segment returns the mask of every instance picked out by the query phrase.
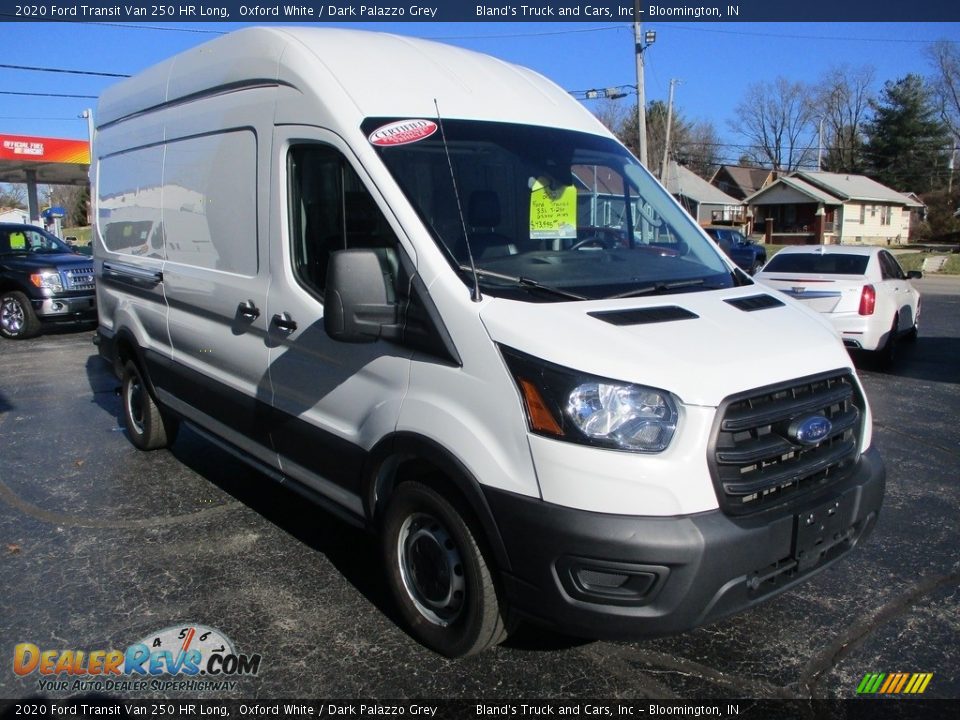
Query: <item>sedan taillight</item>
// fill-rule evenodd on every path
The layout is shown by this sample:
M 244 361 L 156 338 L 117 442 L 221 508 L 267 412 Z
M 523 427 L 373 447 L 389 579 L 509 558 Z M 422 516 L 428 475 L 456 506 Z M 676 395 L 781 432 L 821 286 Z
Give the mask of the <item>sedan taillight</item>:
M 876 292 L 874 286 L 869 284 L 862 287 L 859 309 L 859 315 L 864 316 L 868 316 L 873 314 L 875 310 L 876 300 Z

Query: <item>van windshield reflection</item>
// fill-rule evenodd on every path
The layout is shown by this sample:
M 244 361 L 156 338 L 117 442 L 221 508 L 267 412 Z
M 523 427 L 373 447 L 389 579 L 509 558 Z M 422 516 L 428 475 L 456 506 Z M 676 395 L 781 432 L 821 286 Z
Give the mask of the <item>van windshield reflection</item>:
M 704 238 L 695 223 L 621 145 L 606 137 L 565 130 L 512 124 L 444 119 L 443 130 L 408 142 L 374 147 L 423 222 L 468 285 L 472 282 L 471 253 L 482 289 L 489 294 L 529 300 L 567 300 L 608 298 L 668 292 L 693 292 L 734 285 L 735 280 L 711 243 Z M 396 122 L 397 118 L 375 118 L 366 120 L 363 129 L 368 136 Z

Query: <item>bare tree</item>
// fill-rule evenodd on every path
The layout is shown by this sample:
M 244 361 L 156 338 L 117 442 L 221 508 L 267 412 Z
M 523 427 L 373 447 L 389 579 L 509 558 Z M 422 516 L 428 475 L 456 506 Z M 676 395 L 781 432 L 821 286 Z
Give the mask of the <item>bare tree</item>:
M 2 183 L 0 186 L 0 207 L 5 208 L 22 209 L 26 207 L 26 193 L 25 186 L 20 184 Z
M 953 135 L 956 142 L 960 142 L 960 47 L 957 43 L 945 40 L 940 40 L 927 48 L 927 54 L 935 68 L 935 74 L 931 81 L 937 100 L 940 105 L 942 119 L 948 126 Z
M 674 106 L 671 123 L 671 143 L 670 158 L 689 166 L 691 170 L 706 178 L 710 177 L 719 163 L 718 152 L 720 144 L 716 130 L 712 123 L 701 121 L 693 124 L 684 118 L 681 110 Z M 613 101 L 605 101 L 595 109 L 595 116 L 635 154 L 637 154 L 637 118 L 636 105 L 623 105 Z M 662 157 L 665 138 L 667 107 L 663 101 L 655 100 L 648 104 L 646 116 L 648 157 L 655 159 L 651 162 L 651 168 L 658 168 Z
M 831 67 L 821 79 L 815 101 L 817 114 L 822 119 L 825 136 L 826 157 L 822 167 L 833 172 L 858 173 L 864 170 L 863 147 L 864 143 L 863 125 L 873 97 L 872 88 L 875 76 L 874 68 L 867 66 L 852 68 L 846 65 Z
M 744 98 L 735 108 L 735 119 L 730 122 L 731 129 L 746 140 L 750 147 L 747 153 L 757 163 L 770 166 L 775 170 L 790 172 L 814 161 L 816 134 L 813 128 L 814 104 L 810 101 L 811 89 L 802 83 L 793 83 L 779 76 L 773 83 L 765 82 L 748 85 Z
M 67 226 L 84 226 L 88 224 L 90 193 L 88 185 L 79 186 L 73 185 L 49 185 L 45 197 L 46 201 L 49 205 L 62 207 L 66 212 L 65 222 Z
M 690 126 L 689 138 L 687 143 L 675 153 L 677 160 L 688 167 L 692 171 L 702 178 L 709 180 L 721 163 L 720 151 L 721 143 L 716 127 L 709 121 L 697 121 Z

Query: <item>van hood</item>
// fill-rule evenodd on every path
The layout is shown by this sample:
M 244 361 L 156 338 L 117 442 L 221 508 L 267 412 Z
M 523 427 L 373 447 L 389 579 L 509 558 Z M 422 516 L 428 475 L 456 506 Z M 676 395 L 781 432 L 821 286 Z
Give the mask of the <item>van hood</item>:
M 559 365 L 603 377 L 646 385 L 671 392 L 685 404 L 714 407 L 731 394 L 840 368 L 851 367 L 850 358 L 834 331 L 819 318 L 782 295 L 753 286 L 724 290 L 660 296 L 653 298 L 551 303 L 530 303 L 498 298 L 489 299 L 481 311 L 481 319 L 493 341 Z

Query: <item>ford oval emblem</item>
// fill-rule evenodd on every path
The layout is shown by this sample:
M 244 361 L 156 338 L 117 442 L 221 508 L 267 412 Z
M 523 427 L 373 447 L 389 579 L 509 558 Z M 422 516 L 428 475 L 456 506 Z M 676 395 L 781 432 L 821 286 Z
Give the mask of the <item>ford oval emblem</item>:
M 790 438 L 804 445 L 812 446 L 817 444 L 825 439 L 830 435 L 832 428 L 832 424 L 830 420 L 823 416 L 819 415 L 814 415 L 798 419 L 791 424 L 788 430 L 788 434 Z

